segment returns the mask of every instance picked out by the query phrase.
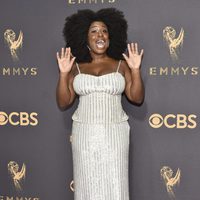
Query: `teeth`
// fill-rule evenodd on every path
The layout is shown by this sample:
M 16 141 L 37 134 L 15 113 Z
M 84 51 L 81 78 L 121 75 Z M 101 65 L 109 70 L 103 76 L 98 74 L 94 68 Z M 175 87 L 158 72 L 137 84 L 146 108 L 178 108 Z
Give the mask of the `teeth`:
M 98 40 L 96 43 L 99 48 L 103 48 L 105 44 L 105 41 L 101 40 Z
M 97 44 L 100 43 L 106 43 L 102 40 L 98 40 L 97 43 Z

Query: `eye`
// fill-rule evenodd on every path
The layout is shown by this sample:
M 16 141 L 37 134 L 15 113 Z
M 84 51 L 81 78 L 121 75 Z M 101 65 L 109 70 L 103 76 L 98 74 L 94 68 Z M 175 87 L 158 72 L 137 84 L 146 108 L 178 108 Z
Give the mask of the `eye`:
M 99 30 L 96 29 L 93 29 L 89 32 L 94 33 L 95 33 Z
M 109 32 L 105 29 L 105 30 L 102 31 L 105 33 Z

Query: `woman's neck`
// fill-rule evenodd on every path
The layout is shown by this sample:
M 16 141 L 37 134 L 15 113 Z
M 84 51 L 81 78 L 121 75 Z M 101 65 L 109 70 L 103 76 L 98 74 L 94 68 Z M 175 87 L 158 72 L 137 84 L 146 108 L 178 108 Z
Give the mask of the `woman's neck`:
M 108 54 L 96 54 L 91 52 L 90 54 L 91 54 L 93 64 L 94 63 L 98 63 L 103 61 L 101 60 L 106 60 L 110 58 L 106 55 Z

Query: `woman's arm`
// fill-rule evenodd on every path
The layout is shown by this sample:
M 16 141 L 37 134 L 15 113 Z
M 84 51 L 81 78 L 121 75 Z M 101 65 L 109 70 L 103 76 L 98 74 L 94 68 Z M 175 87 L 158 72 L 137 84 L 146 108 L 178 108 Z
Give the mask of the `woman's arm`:
M 73 103 L 74 99 L 75 99 L 76 95 L 75 93 L 72 85 L 73 81 L 73 76 L 69 73 L 60 73 L 56 91 L 56 98 L 58 107 L 62 110 L 63 110 L 67 109 L 70 104 Z
M 142 81 L 140 69 L 131 69 L 133 70 L 127 69 L 125 72 L 126 85 L 125 92 L 126 95 L 130 101 L 134 103 L 141 104 L 143 102 L 144 98 L 144 88 L 143 81 Z
M 57 58 L 60 72 L 59 74 L 59 78 L 56 90 L 56 98 L 58 107 L 62 110 L 65 110 L 74 100 L 76 96 L 76 95 L 73 88 L 73 81 L 74 77 L 71 71 L 75 57 L 71 58 L 73 59 L 70 58 L 71 54 L 71 52 L 70 48 L 66 48 L 66 50 L 65 52 L 63 47 L 61 51 L 61 56 L 57 51 Z
M 144 98 L 144 86 L 141 75 L 140 67 L 143 54 L 143 48 L 140 53 L 139 55 L 138 51 L 138 48 L 137 43 L 130 43 L 132 44 L 128 44 L 128 49 L 129 57 L 127 57 L 124 53 L 123 55 L 126 61 L 126 63 L 124 63 L 125 67 L 124 66 L 125 71 L 125 75 L 126 83 L 125 93 L 129 100 L 134 103 L 140 104 L 143 102 Z

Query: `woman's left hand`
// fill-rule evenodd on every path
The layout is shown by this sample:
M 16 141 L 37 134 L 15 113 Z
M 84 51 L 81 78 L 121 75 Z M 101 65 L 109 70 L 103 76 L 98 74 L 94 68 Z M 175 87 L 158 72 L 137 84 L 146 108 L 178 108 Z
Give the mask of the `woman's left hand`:
M 140 52 L 139 54 L 138 49 L 138 44 L 136 43 L 132 43 L 127 45 L 128 49 L 129 58 L 126 54 L 122 53 L 124 54 L 122 54 L 126 61 L 128 65 L 131 69 L 138 69 L 140 68 L 142 57 L 144 52 L 143 48 Z

